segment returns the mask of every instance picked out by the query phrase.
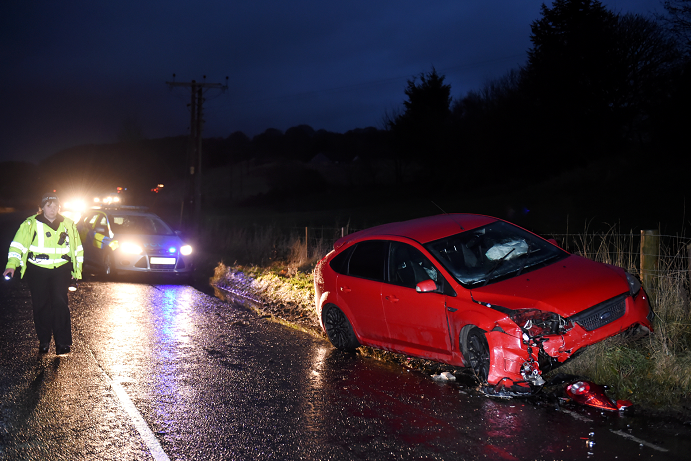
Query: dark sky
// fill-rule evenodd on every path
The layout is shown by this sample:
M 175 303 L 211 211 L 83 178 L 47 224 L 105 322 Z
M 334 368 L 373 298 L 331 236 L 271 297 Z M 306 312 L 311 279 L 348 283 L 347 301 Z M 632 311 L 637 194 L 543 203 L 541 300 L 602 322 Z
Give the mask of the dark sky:
M 125 123 L 135 123 L 148 139 L 188 134 L 190 90 L 166 86 L 175 72 L 177 82 L 202 81 L 224 84 L 228 76 L 228 91 L 210 90 L 206 93 L 204 137 L 224 137 L 239 129 L 251 137 L 269 128 L 286 129 L 301 123 L 338 132 L 369 126 L 382 127 L 383 115 L 401 106 L 407 79 L 435 67 L 451 86 L 454 99 L 526 62 L 531 22 L 539 18 L 541 0 L 355 0 L 339 2 L 304 0 L 216 0 L 137 0 L 99 1 L 11 0 L 0 5 L 0 160 L 39 160 L 62 149 L 82 144 L 115 142 Z M 601 2 L 615 12 L 647 14 L 662 10 L 660 0 L 609 0 Z

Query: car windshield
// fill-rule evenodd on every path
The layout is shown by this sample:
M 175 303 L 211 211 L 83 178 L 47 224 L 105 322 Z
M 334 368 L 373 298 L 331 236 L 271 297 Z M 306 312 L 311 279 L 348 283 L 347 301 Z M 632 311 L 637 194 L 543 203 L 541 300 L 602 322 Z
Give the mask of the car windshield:
M 173 235 L 174 233 L 169 226 L 165 224 L 162 220 L 155 216 L 147 215 L 118 215 L 114 214 L 109 216 L 109 220 L 111 224 L 113 234 L 128 234 L 151 235 Z
M 569 255 L 564 251 L 526 231 L 503 221 L 498 221 L 485 226 L 427 243 L 425 247 L 452 275 L 460 283 L 467 288 L 483 285 L 516 276 L 552 263 Z

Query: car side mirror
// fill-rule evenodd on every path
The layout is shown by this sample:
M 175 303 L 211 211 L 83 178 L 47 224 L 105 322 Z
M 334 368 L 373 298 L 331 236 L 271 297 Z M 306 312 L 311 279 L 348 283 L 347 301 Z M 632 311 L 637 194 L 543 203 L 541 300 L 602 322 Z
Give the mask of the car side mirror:
M 557 239 L 551 238 L 547 240 L 550 244 L 551 243 L 556 246 L 559 246 L 556 240 Z
M 420 293 L 437 292 L 439 291 L 437 285 L 435 281 L 431 279 L 430 279 L 419 282 L 416 286 L 416 291 Z

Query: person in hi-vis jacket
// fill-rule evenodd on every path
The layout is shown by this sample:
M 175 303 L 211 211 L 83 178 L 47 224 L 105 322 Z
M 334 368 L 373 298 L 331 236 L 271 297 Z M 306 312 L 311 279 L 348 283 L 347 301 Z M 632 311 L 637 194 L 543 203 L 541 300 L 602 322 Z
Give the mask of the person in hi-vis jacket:
M 46 354 L 49 350 L 51 338 L 55 340 L 55 349 L 57 355 L 69 353 L 72 345 L 71 320 L 68 302 L 68 288 L 82 277 L 83 249 L 74 221 L 60 214 L 60 201 L 55 193 L 43 194 L 39 214 L 29 217 L 22 223 L 10 245 L 7 264 L 3 276 L 14 277 L 16 269 L 20 270 L 21 277 L 27 279 L 31 294 L 35 327 L 39 342 L 39 353 Z

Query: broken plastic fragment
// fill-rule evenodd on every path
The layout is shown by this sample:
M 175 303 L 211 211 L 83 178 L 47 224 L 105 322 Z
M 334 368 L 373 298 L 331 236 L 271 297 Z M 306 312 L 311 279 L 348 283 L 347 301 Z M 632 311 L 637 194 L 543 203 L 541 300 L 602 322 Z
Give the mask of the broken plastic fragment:
M 452 373 L 448 372 L 441 372 L 443 373 L 432 375 L 432 379 L 439 381 L 453 381 L 456 379 L 454 375 Z
M 604 410 L 615 411 L 619 410 L 621 411 L 631 405 L 631 401 L 614 401 L 606 395 L 604 386 L 596 384 L 590 381 L 579 381 L 569 384 L 566 388 L 566 393 L 574 402 Z
M 448 372 L 442 372 L 441 375 L 442 376 L 446 378 L 447 380 L 454 381 L 456 378 L 452 373 Z

